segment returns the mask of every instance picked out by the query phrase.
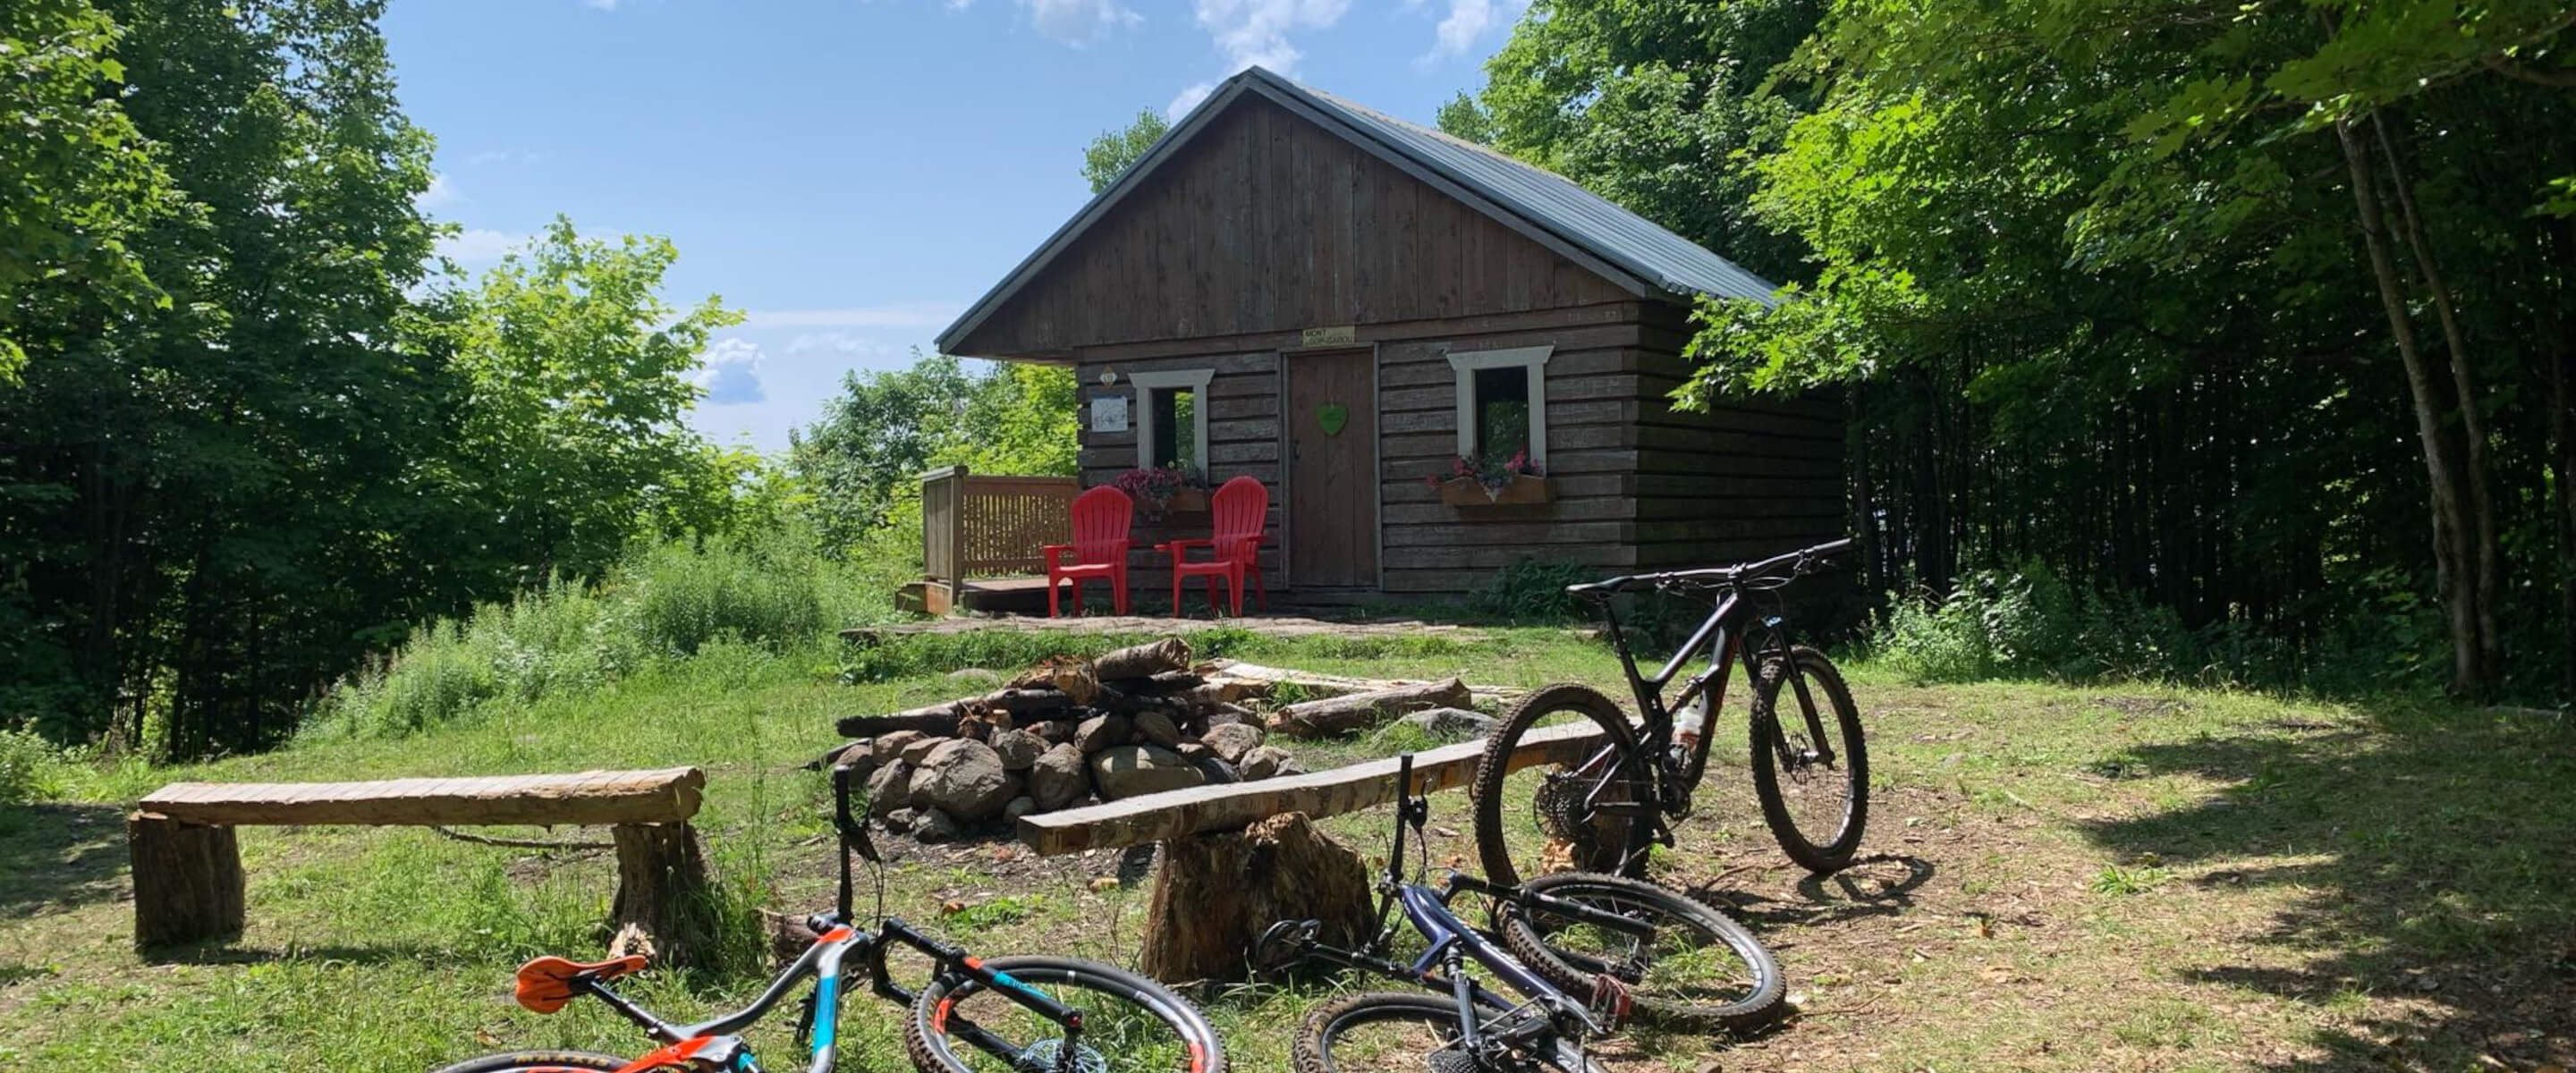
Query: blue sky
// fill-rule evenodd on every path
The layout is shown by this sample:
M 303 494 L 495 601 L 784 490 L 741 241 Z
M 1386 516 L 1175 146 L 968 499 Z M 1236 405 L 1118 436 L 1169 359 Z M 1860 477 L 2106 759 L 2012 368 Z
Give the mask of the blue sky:
M 749 319 L 718 336 L 694 424 L 714 439 L 781 451 L 791 428 L 814 419 L 847 370 L 897 367 L 1077 209 L 1089 195 L 1078 173 L 1082 145 L 1146 108 L 1178 116 L 1214 83 L 1252 63 L 1395 114 L 1424 121 L 1456 91 L 1481 84 L 1480 62 L 1502 43 L 1526 0 L 872 0 L 716 3 L 711 0 L 397 0 L 384 20 L 408 114 L 438 137 L 437 180 L 422 205 L 466 229 L 447 250 L 470 269 L 489 264 L 560 211 L 589 233 L 642 232 L 670 236 L 681 252 L 667 295 L 678 306 L 715 293 Z

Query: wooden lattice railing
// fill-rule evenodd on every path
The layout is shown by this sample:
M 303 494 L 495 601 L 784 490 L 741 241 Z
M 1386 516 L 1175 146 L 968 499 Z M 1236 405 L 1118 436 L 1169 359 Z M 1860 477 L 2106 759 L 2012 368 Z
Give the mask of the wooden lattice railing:
M 1070 505 L 1081 490 L 1077 477 L 972 475 L 965 466 L 951 466 L 923 474 L 923 509 L 925 572 L 931 580 L 951 582 L 973 577 L 1036 572 L 1044 569 L 1042 546 L 1070 542 Z

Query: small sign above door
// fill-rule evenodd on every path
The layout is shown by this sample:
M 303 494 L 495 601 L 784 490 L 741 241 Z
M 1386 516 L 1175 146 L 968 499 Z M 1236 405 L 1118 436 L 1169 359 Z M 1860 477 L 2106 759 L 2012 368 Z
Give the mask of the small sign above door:
M 1308 327 L 1301 332 L 1301 345 L 1305 347 L 1348 345 L 1355 341 L 1355 325 Z

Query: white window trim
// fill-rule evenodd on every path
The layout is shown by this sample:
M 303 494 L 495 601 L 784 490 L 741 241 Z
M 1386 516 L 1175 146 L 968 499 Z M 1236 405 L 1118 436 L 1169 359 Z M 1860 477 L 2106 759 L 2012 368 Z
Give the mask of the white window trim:
M 1190 388 L 1194 396 L 1192 441 L 1200 478 L 1206 478 L 1209 470 L 1208 389 L 1216 372 L 1213 368 L 1145 371 L 1129 373 L 1127 379 L 1135 391 L 1138 469 L 1147 467 L 1152 446 L 1156 441 L 1156 411 L 1150 394 L 1157 389 Z
M 1545 366 L 1553 353 L 1553 345 L 1468 352 L 1453 352 L 1446 356 L 1456 375 L 1457 454 L 1472 458 L 1476 452 L 1476 422 L 1475 375 L 1480 370 L 1515 367 L 1525 369 L 1530 410 L 1529 415 L 1530 460 L 1544 471 L 1547 461 Z

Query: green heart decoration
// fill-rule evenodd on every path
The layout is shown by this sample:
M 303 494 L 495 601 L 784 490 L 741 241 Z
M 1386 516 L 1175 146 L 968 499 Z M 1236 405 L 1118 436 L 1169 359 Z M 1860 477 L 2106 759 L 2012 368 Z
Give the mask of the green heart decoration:
M 1316 408 L 1316 418 L 1318 425 L 1327 436 L 1336 436 L 1348 425 L 1349 413 L 1348 407 L 1339 403 L 1325 403 Z

